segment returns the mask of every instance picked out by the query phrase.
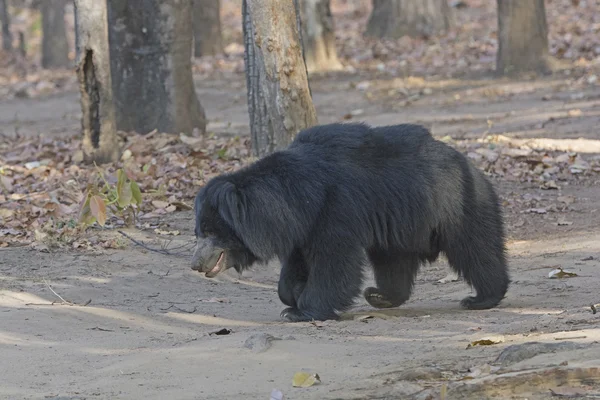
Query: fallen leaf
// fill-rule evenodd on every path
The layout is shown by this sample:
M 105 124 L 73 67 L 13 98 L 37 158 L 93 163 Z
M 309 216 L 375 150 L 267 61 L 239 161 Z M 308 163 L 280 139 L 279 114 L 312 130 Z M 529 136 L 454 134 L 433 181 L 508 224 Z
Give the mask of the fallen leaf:
M 178 210 L 193 210 L 193 207 L 181 201 L 172 201 L 170 204 L 177 207 Z
M 193 137 L 185 135 L 182 132 L 179 136 L 179 139 L 185 144 L 189 146 L 192 150 L 197 151 L 201 150 L 206 147 L 205 139 L 202 137 Z
M 560 267 L 558 268 L 553 270 L 549 272 L 548 277 L 551 279 L 560 279 L 564 278 L 577 277 L 578 275 L 572 271 L 564 270 Z
M 13 190 L 13 183 L 12 185 L 13 180 L 7 176 L 3 175 L 0 175 L 0 186 L 4 187 L 8 192 L 12 192 Z
M 554 180 L 549 180 L 551 181 L 544 182 L 542 186 L 540 188 L 544 190 L 557 189 L 559 189 L 559 187 Z
M 321 382 L 318 374 L 312 374 L 304 372 L 298 372 L 294 374 L 292 382 L 293 387 L 300 387 L 304 388 L 312 386 Z
M 503 343 L 505 340 L 503 336 L 496 336 L 492 337 L 485 337 L 481 339 L 471 342 L 467 347 L 467 349 L 472 347 L 479 346 L 485 346 L 494 345 L 496 344 Z
M 0 218 L 8 219 L 9 218 L 13 216 L 15 212 L 14 210 L 4 208 L 0 208 Z
M 163 209 L 169 206 L 170 203 L 168 202 L 157 200 L 155 200 L 151 202 L 154 207 L 158 209 Z
M 573 204 L 575 201 L 575 197 L 573 196 L 568 195 L 566 196 L 559 196 L 557 197 L 557 201 L 563 203 L 567 205 Z

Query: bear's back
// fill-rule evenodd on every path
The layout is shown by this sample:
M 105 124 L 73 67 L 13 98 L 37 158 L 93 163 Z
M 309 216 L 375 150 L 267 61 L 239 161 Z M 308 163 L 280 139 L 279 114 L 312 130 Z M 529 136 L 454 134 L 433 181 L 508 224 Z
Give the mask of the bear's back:
M 333 123 L 309 128 L 300 132 L 288 149 L 292 151 L 308 152 L 320 154 L 322 158 L 331 160 L 339 157 L 360 161 L 415 156 L 425 144 L 433 142 L 433 138 L 428 130 L 420 125 L 404 124 L 379 127 L 371 127 L 362 123 Z

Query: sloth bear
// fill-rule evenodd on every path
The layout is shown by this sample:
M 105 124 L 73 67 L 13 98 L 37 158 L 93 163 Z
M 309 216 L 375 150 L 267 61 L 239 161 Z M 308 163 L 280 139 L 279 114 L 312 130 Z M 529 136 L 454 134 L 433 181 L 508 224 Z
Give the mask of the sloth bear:
M 363 295 L 370 305 L 377 308 L 398 307 L 409 299 L 420 264 L 435 261 L 440 253 L 444 253 L 451 267 L 476 290 L 476 295 L 464 298 L 460 304 L 467 309 L 488 309 L 497 306 L 505 296 L 510 282 L 505 253 L 503 222 L 498 198 L 487 178 L 459 152 L 434 138 L 426 128 L 411 124 L 375 127 L 357 123 L 349 124 L 336 123 L 312 127 L 301 132 L 287 149 L 275 152 L 238 171 L 213 178 L 197 194 L 195 205 L 197 243 L 191 267 L 211 278 L 231 266 L 240 272 L 257 261 L 265 262 L 276 257 L 282 262 L 278 291 L 280 299 L 287 307 L 280 316 L 290 322 L 313 320 L 337 319 L 339 313 L 350 307 L 361 288 L 365 266 L 371 263 L 377 286 L 365 288 Z

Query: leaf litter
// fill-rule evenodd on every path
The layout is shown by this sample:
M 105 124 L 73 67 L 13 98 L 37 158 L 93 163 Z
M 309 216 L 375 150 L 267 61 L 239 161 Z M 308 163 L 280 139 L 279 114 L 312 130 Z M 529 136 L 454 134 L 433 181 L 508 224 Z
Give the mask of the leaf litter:
M 53 240 L 52 246 L 73 245 L 82 233 L 82 228 L 77 222 L 83 218 L 109 228 L 124 226 L 124 222 L 108 215 L 104 200 L 96 195 L 85 195 L 92 189 L 99 189 L 105 184 L 114 185 L 116 196 L 115 206 L 136 204 L 139 215 L 138 227 L 145 228 L 144 221 L 169 213 L 192 209 L 193 199 L 198 190 L 211 178 L 217 175 L 237 169 L 251 161 L 248 138 L 207 135 L 204 149 L 195 150 L 181 141 L 179 137 L 155 132 L 145 136 L 120 132 L 120 138 L 129 152 L 127 159 L 103 166 L 101 171 L 105 181 L 98 176 L 99 167 L 74 162 L 73 158 L 82 145 L 78 136 L 57 139 L 44 136 L 27 138 L 21 137 L 7 138 L 0 145 L 0 226 L 0 245 L 4 247 L 13 245 L 30 244 L 41 238 Z M 162 229 L 157 226 L 149 226 L 161 235 L 179 235 L 177 231 Z M 164 152 L 165 146 L 172 146 L 171 152 Z M 32 168 L 27 168 L 25 164 L 33 164 Z M 37 160 L 46 160 L 38 165 Z

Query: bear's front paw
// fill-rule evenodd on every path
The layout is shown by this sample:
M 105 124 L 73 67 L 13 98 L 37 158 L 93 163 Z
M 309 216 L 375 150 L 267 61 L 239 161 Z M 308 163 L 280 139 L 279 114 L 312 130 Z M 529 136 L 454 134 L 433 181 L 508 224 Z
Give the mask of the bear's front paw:
M 313 320 L 313 318 L 309 316 L 302 313 L 299 309 L 291 307 L 290 307 L 283 310 L 280 315 L 282 319 L 283 319 L 288 322 L 296 322 L 309 321 Z

